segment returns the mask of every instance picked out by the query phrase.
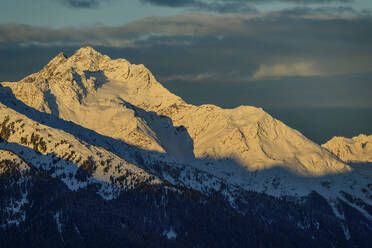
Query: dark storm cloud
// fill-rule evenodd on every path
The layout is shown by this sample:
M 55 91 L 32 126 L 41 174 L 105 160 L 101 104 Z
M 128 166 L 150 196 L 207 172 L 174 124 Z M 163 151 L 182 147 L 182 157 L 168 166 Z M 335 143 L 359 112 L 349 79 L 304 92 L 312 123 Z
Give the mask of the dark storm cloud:
M 175 8 L 182 7 L 190 8 L 196 10 L 208 11 L 212 12 L 225 13 L 242 13 L 255 12 L 256 10 L 255 6 L 261 4 L 279 2 L 285 3 L 300 4 L 319 4 L 342 3 L 350 3 L 355 1 L 353 0 L 181 0 L 177 1 L 171 0 L 140 0 L 141 2 L 161 6 L 171 7 Z
M 13 24 L 0 25 L 0 48 L 10 47 L 53 48 L 76 48 L 86 45 L 103 48 L 110 56 L 127 58 L 136 63 L 146 63 L 160 79 L 166 81 L 211 82 L 245 82 L 270 78 L 327 76 L 334 75 L 372 73 L 372 45 L 372 18 L 368 16 L 342 16 L 328 15 L 324 12 L 320 13 L 311 9 L 295 9 L 297 10 L 252 14 L 219 16 L 203 14 L 191 14 L 168 17 L 150 17 L 118 27 L 96 26 L 76 28 L 52 28 Z M 1 60 L 7 60 L 6 56 L 1 56 Z
M 57 0 L 60 2 L 70 7 L 75 8 L 79 8 L 84 9 L 82 8 L 89 9 L 97 8 L 99 7 L 101 3 L 106 2 L 111 0 Z
M 239 0 L 215 0 L 211 1 L 205 0 L 182 0 L 178 1 L 166 0 L 140 0 L 142 2 L 160 6 L 175 7 L 186 7 L 198 10 L 202 10 L 214 12 L 225 13 L 234 13 L 253 12 L 257 10 L 253 7 L 249 1 Z
M 246 1 L 258 2 L 256 3 L 267 2 L 283 2 L 301 4 L 321 4 L 338 3 L 351 3 L 356 1 L 354 0 L 248 0 Z
M 281 11 L 281 15 L 295 16 L 312 15 L 318 15 L 322 14 L 329 15 L 344 15 L 365 16 L 371 16 L 371 10 L 366 9 L 358 10 L 355 9 L 351 7 L 343 6 L 339 6 L 337 7 L 320 7 L 316 8 L 300 7 L 296 7 L 288 9 L 283 10 Z

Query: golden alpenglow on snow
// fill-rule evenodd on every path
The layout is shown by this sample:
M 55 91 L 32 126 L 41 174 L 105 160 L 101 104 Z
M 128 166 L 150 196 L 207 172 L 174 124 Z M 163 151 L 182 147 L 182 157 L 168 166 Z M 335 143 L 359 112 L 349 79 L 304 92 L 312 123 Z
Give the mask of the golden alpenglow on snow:
M 63 244 L 67 240 L 75 244 L 73 236 L 85 237 L 84 230 L 96 225 L 84 226 L 80 213 L 88 208 L 92 211 L 87 223 L 98 221 L 107 225 L 110 230 L 126 230 L 131 227 L 147 231 L 142 222 L 153 227 L 160 242 L 177 242 L 179 235 L 186 235 L 182 226 L 168 217 L 175 215 L 186 226 L 191 215 L 206 224 L 212 221 L 219 231 L 238 214 L 243 230 L 257 230 L 258 226 L 250 227 L 251 217 L 259 214 L 258 223 L 284 223 L 291 230 L 302 229 L 305 233 L 315 228 L 322 233 L 337 231 L 335 235 L 343 240 L 352 240 L 353 223 L 348 214 L 354 215 L 369 228 L 372 218 L 371 208 L 372 204 L 371 171 L 349 162 L 371 162 L 370 136 L 361 135 L 351 139 L 337 137 L 321 146 L 308 139 L 298 131 L 289 127 L 260 108 L 249 106 L 226 109 L 210 104 L 198 106 L 189 104 L 163 87 L 145 66 L 132 64 L 125 59 L 113 59 L 96 51 L 91 47 L 82 47 L 68 58 L 61 52 L 38 72 L 28 76 L 18 82 L 0 82 L 0 178 L 4 192 L 10 192 L 3 204 L 1 212 L 0 229 L 11 236 L 11 227 L 21 228 L 35 217 L 27 217 L 39 212 L 32 210 L 39 198 L 52 197 L 53 210 L 48 218 L 55 222 L 55 234 Z M 244 235 L 233 228 L 230 233 L 234 237 Z M 212 210 L 223 220 L 215 219 L 215 213 L 204 215 Z M 281 237 L 274 227 L 272 237 Z M 76 234 L 67 234 L 66 226 Z M 102 213 L 110 222 L 101 219 Z M 128 244 L 124 241 L 117 240 L 118 244 Z M 53 194 L 69 199 L 62 200 Z M 282 219 L 283 214 L 290 217 Z
M 67 58 L 61 53 L 40 71 L 14 83 L 1 83 L 5 87 L 10 87 L 15 97 L 38 110 L 55 115 L 67 121 L 71 121 L 104 135 L 119 139 L 144 149 L 165 152 L 181 161 L 195 158 L 226 159 L 234 159 L 248 171 L 254 171 L 279 167 L 304 176 L 320 176 L 351 171 L 350 167 L 338 160 L 334 155 L 305 137 L 300 133 L 272 117 L 259 107 L 243 106 L 233 109 L 225 109 L 212 105 L 195 106 L 188 104 L 162 86 L 148 69 L 142 65 L 134 65 L 124 59 L 113 60 L 89 47 L 78 49 L 71 57 Z
M 3 87 L 10 88 L 15 97 L 29 106 L 41 111 L 78 124 L 105 136 L 120 140 L 128 144 L 145 150 L 160 152 L 181 163 L 189 163 L 198 168 L 209 171 L 227 180 L 231 180 L 244 187 L 251 187 L 251 181 L 246 179 L 259 171 L 265 174 L 272 169 L 277 168 L 276 176 L 283 176 L 285 180 L 290 180 L 282 174 L 288 173 L 311 178 L 352 172 L 351 167 L 341 161 L 332 153 L 306 138 L 302 134 L 269 115 L 263 109 L 250 106 L 242 106 L 232 109 L 225 109 L 212 105 L 195 106 L 187 103 L 163 87 L 145 66 L 132 64 L 124 59 L 113 60 L 89 47 L 83 47 L 67 58 L 61 53 L 47 64 L 40 72 L 30 75 L 18 82 L 1 83 Z M 211 160 L 213 165 L 205 166 L 204 160 Z M 280 194 L 290 189 L 284 188 Z M 278 189 L 274 189 L 274 194 L 278 194 Z M 254 185 L 255 188 L 263 185 Z
M 361 134 L 358 136 L 350 138 L 340 137 L 334 137 L 326 143 L 322 145 L 322 146 L 330 151 L 345 162 L 372 162 L 372 135 L 366 136 L 368 135 Z
M 197 248 L 371 248 L 372 241 L 372 0 L 51 0 L 0 0 L 0 248 Z

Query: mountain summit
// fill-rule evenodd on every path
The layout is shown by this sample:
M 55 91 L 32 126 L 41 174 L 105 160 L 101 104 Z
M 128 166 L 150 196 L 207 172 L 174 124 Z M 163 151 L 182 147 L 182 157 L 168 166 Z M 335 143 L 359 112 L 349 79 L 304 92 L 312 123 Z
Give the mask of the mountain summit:
M 39 72 L 31 75 L 16 83 L 3 83 L 2 85 L 11 88 L 15 96 L 26 104 L 39 110 L 79 124 L 104 135 L 119 139 L 144 149 L 165 152 L 178 159 L 185 160 L 196 158 L 223 159 L 235 160 L 249 171 L 261 170 L 279 166 L 298 174 L 310 176 L 319 176 L 329 174 L 347 172 L 351 169 L 326 150 L 309 140 L 300 133 L 272 117 L 260 108 L 244 106 L 233 109 L 224 109 L 211 105 L 194 106 L 186 103 L 163 87 L 145 66 L 132 64 L 124 59 L 113 60 L 89 47 L 85 47 L 76 51 L 71 57 L 67 58 L 61 53 L 50 62 Z
M 262 109 L 250 106 L 242 106 L 232 109 L 225 109 L 212 105 L 195 106 L 187 103 L 163 87 L 145 66 L 132 64 L 124 59 L 113 60 L 89 47 L 85 47 L 76 51 L 71 57 L 67 58 L 61 53 L 54 58 L 39 72 L 31 75 L 18 82 L 1 83 L 2 87 L 8 87 L 17 99 L 35 109 L 76 124 L 105 136 L 159 156 L 148 160 L 174 161 L 174 163 L 186 163 L 191 168 L 207 172 L 221 179 L 248 190 L 260 191 L 275 195 L 305 195 L 316 189 L 324 195 L 334 195 L 333 191 L 319 186 L 320 181 L 327 177 L 355 174 L 352 168 L 326 149 L 308 139 L 300 133 L 271 116 Z M 334 190 L 338 190 L 345 183 L 343 179 L 333 183 Z M 299 177 L 304 178 L 298 187 Z M 116 147 L 110 149 L 115 152 Z
M 45 241 L 45 248 L 57 242 L 56 247 L 74 246 L 101 247 L 114 240 L 118 243 L 113 247 L 148 246 L 142 239 L 156 240 L 155 246 L 174 247 L 175 240 L 186 247 L 194 246 L 197 239 L 201 247 L 209 247 L 212 241 L 224 246 L 247 247 L 251 242 L 277 248 L 285 240 L 285 247 L 303 246 L 305 239 L 305 247 L 369 247 L 372 227 L 372 188 L 369 175 L 337 157 L 340 150 L 346 157 L 349 144 L 353 146 L 350 151 L 365 150 L 367 155 L 369 149 L 367 136 L 341 142 L 330 142 L 322 147 L 268 114 L 261 108 L 242 106 L 232 109 L 225 109 L 212 105 L 195 106 L 187 103 L 163 87 L 145 66 L 132 64 L 124 59 L 113 60 L 89 47 L 78 49 L 70 58 L 60 53 L 41 70 L 17 82 L 4 82 L 0 84 L 0 194 L 0 239 L 10 244 L 34 239 L 35 235 L 43 235 L 37 239 Z M 53 220 L 56 225 L 56 229 L 44 230 Z M 102 243 L 96 238 L 108 240 Z M 44 236 L 54 238 L 45 240 Z
M 334 137 L 330 140 L 321 146 L 327 149 L 346 162 L 352 162 L 356 163 L 360 162 L 368 162 L 372 163 L 372 135 L 366 136 L 368 135 L 361 134 L 358 136 L 350 138 L 340 137 Z

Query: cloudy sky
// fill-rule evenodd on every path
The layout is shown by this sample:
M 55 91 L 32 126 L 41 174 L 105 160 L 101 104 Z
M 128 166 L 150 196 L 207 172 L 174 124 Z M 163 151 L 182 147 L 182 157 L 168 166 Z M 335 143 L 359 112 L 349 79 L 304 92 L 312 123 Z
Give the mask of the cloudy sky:
M 360 133 L 372 134 L 372 1 L 368 0 L 125 0 L 1 0 L 0 19 L 0 81 L 16 81 L 29 74 L 38 71 L 60 51 L 70 56 L 79 47 L 89 45 L 113 58 L 123 57 L 134 63 L 145 64 L 165 86 L 192 104 L 212 103 L 225 107 L 235 107 L 242 104 L 262 107 L 270 113 L 319 143 L 335 135 L 351 136 Z

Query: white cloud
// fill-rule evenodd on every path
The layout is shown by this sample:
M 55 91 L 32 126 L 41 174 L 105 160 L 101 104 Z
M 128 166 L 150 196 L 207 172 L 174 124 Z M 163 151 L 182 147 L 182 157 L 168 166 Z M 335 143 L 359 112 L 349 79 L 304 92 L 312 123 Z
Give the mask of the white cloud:
M 254 73 L 253 78 L 257 80 L 267 78 L 277 77 L 294 76 L 314 76 L 321 75 L 321 72 L 315 69 L 312 63 L 308 62 L 296 62 L 298 63 L 282 64 L 278 64 L 268 65 L 264 64 L 260 65 L 258 70 Z
M 186 74 L 172 75 L 165 77 L 161 77 L 160 80 L 163 81 L 184 81 L 195 82 L 199 82 L 204 81 L 210 79 L 215 79 L 217 78 L 217 74 L 211 73 L 203 73 L 195 75 L 193 74 Z

